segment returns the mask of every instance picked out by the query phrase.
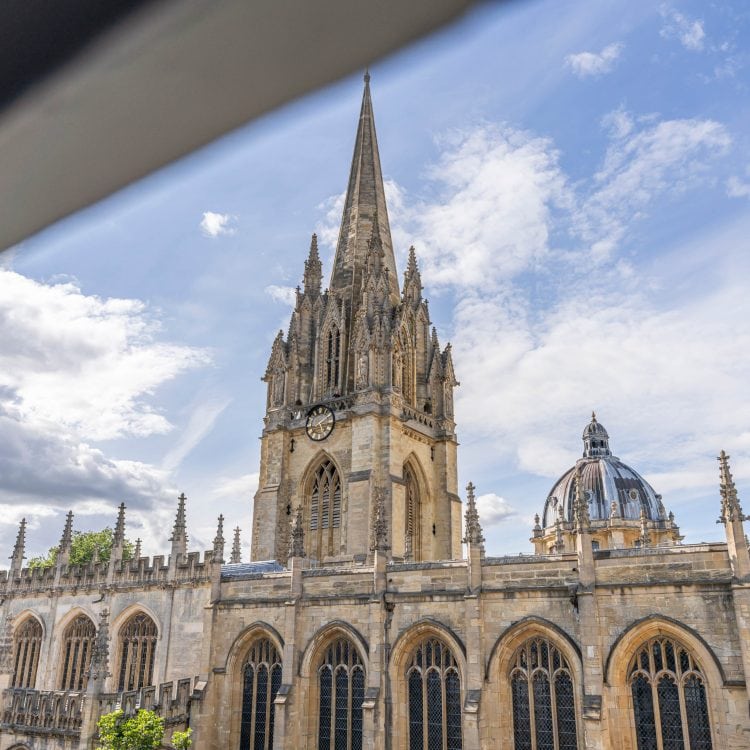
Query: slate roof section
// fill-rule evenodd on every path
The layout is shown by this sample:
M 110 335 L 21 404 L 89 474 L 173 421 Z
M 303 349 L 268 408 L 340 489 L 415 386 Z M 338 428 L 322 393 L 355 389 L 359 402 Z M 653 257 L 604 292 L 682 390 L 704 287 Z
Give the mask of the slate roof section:
M 258 576 L 269 573 L 283 572 L 285 568 L 275 560 L 266 560 L 247 563 L 229 564 L 222 565 L 221 572 L 221 580 L 239 579 Z

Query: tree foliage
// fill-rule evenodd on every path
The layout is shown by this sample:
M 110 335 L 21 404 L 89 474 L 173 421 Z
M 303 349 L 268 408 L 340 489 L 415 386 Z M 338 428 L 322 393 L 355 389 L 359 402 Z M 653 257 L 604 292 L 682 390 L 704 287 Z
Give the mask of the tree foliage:
M 172 736 L 171 741 L 172 747 L 176 750 L 188 750 L 192 745 L 192 728 L 189 728 L 184 731 L 175 731 Z
M 142 709 L 137 712 L 135 716 L 126 718 L 122 710 L 118 709 L 110 713 L 102 715 L 98 721 L 99 743 L 96 750 L 156 750 L 160 747 L 164 732 L 164 720 L 156 715 L 153 711 Z
M 98 547 L 99 559 L 105 563 L 109 560 L 113 543 L 113 532 L 111 528 L 106 527 L 100 531 L 81 532 L 77 531 L 73 532 L 70 556 L 70 564 L 82 564 L 90 562 L 94 556 L 94 552 Z M 46 555 L 33 558 L 29 561 L 29 568 L 44 568 L 53 566 L 57 560 L 58 546 L 50 548 Z M 134 551 L 134 545 L 129 541 L 125 539 L 123 554 L 123 559 L 128 560 L 132 558 Z

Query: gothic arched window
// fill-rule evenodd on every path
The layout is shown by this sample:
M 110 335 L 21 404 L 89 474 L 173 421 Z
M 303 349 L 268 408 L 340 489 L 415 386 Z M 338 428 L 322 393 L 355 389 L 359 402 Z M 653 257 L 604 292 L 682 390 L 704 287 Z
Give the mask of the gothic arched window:
M 340 366 L 340 359 L 341 337 L 339 329 L 333 324 L 328 332 L 326 343 L 326 363 L 325 380 L 326 390 L 334 390 L 339 386 Z
M 661 750 L 712 750 L 712 742 L 704 678 L 699 667 L 688 650 L 672 638 L 653 638 L 640 647 L 630 666 L 629 677 L 633 702 L 634 719 L 638 750 L 650 750 L 657 747 Z
M 530 639 L 519 647 L 513 659 L 510 674 L 512 701 L 514 742 L 515 750 L 578 750 L 574 691 L 570 668 L 564 656 L 550 641 L 541 636 Z
M 318 750 L 361 750 L 363 738 L 363 719 L 362 704 L 364 699 L 365 681 L 365 672 L 358 651 L 347 638 L 339 638 L 327 647 L 323 661 L 318 671 L 319 702 L 318 713 Z
M 243 693 L 241 723 L 240 750 L 273 750 L 274 715 L 274 702 L 281 683 L 282 671 L 281 661 L 277 649 L 269 639 L 264 638 L 255 642 L 250 649 L 243 668 Z
M 19 688 L 34 688 L 42 640 L 42 626 L 35 618 L 30 616 L 19 625 L 14 634 L 14 671 L 11 686 Z
M 62 648 L 62 676 L 59 688 L 63 690 L 80 691 L 85 689 L 87 681 L 87 673 L 89 668 L 94 641 L 96 634 L 96 627 L 88 616 L 81 614 L 70 623 L 64 632 Z
M 321 559 L 325 556 L 330 556 L 339 553 L 341 517 L 341 481 L 337 470 L 331 459 L 324 460 L 312 476 L 309 497 L 309 510 L 310 528 L 309 555 L 315 559 Z
M 405 484 L 405 558 L 419 562 L 422 558 L 421 541 L 421 501 L 418 482 L 414 473 L 409 466 L 405 466 L 403 473 Z
M 456 661 L 448 647 L 435 638 L 427 637 L 415 649 L 406 671 L 408 698 L 409 750 L 461 750 L 462 746 L 460 677 Z
M 155 653 L 158 630 L 153 620 L 143 612 L 139 612 L 130 617 L 120 630 L 119 638 L 120 660 L 118 683 L 118 691 L 124 691 L 136 690 L 152 684 Z

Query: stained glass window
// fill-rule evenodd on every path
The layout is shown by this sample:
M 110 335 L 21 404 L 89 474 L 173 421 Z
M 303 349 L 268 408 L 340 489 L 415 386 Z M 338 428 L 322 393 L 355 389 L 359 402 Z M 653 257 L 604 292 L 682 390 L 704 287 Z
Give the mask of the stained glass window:
M 549 640 L 540 637 L 528 639 L 516 652 L 510 672 L 515 750 L 578 750 L 577 727 L 573 684 L 569 666 L 564 656 Z
M 712 744 L 704 679 L 700 668 L 688 650 L 675 640 L 667 638 L 654 638 L 641 646 L 634 657 L 629 672 L 638 750 L 712 750 Z
M 152 685 L 156 644 L 158 633 L 156 625 L 150 617 L 144 613 L 140 612 L 132 616 L 122 627 L 119 634 L 120 648 L 120 663 L 118 685 L 118 691 L 127 691 L 136 690 L 142 687 Z
M 364 668 L 357 650 L 348 639 L 340 638 L 329 645 L 318 673 L 319 700 L 318 721 L 318 750 L 361 750 L 363 739 L 363 709 L 365 677 Z
M 96 633 L 96 627 L 90 618 L 85 615 L 78 615 L 69 625 L 64 632 L 62 651 L 62 677 L 60 686 L 62 690 L 81 691 L 85 689 L 87 681 L 87 673 L 89 668 L 92 650 Z
M 415 648 L 406 673 L 408 696 L 409 750 L 462 750 L 460 678 L 456 662 L 449 648 L 436 638 L 426 638 Z
M 34 617 L 29 617 L 16 628 L 14 635 L 14 671 L 11 686 L 21 688 L 34 688 L 42 639 L 42 626 Z
M 278 651 L 272 642 L 265 637 L 254 642 L 249 651 L 243 669 L 243 691 L 240 740 L 240 750 L 273 750 L 274 713 L 274 700 L 281 684 L 282 667 Z

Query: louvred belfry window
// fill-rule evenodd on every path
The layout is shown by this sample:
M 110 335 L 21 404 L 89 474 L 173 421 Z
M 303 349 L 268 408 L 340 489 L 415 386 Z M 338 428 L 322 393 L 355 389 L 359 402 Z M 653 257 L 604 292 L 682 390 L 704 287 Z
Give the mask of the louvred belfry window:
M 363 738 L 363 719 L 362 704 L 364 700 L 365 673 L 358 651 L 348 639 L 339 638 L 326 648 L 324 660 L 318 671 L 319 702 L 318 721 L 318 750 L 361 750 Z
M 327 390 L 332 391 L 338 388 L 340 372 L 340 359 L 341 337 L 340 332 L 335 325 L 330 328 L 327 336 L 326 345 L 326 365 L 325 382 Z
M 281 662 L 277 649 L 269 639 L 264 638 L 255 642 L 249 652 L 243 670 L 243 691 L 240 744 L 239 750 L 273 750 L 274 717 L 274 702 L 281 684 L 282 668 Z
M 414 472 L 406 465 L 403 474 L 405 483 L 406 507 L 405 531 L 406 536 L 405 545 L 407 549 L 408 556 L 411 560 L 418 561 L 422 560 L 421 539 L 421 506 L 419 488 Z
M 460 678 L 456 662 L 449 648 L 435 638 L 427 638 L 416 647 L 406 673 L 406 679 L 408 695 L 409 750 L 461 750 L 462 744 Z
M 150 617 L 144 613 L 136 613 L 121 628 L 119 637 L 120 645 L 120 660 L 118 684 L 118 691 L 125 691 L 136 690 L 152 684 L 156 645 L 158 634 L 156 625 Z
M 79 615 L 66 628 L 63 639 L 62 660 L 62 677 L 60 686 L 62 690 L 81 691 L 86 688 L 87 678 L 96 631 L 96 627 L 90 618 L 85 615 Z
M 14 634 L 14 671 L 11 686 L 19 688 L 34 688 L 35 684 L 42 639 L 42 626 L 34 617 L 27 617 L 17 628 Z
M 562 654 L 549 640 L 542 638 L 531 638 L 516 651 L 510 674 L 513 720 L 514 750 L 577 750 L 578 744 L 573 684 L 569 666 Z
M 332 461 L 326 459 L 316 471 L 312 477 L 309 506 L 310 510 L 310 548 L 309 555 L 316 559 L 337 554 L 339 550 L 341 518 L 341 484 L 338 472 Z
M 654 638 L 639 648 L 629 670 L 629 679 L 633 703 L 633 717 L 639 750 L 713 750 L 704 677 L 699 667 L 688 650 L 675 640 L 668 638 Z

